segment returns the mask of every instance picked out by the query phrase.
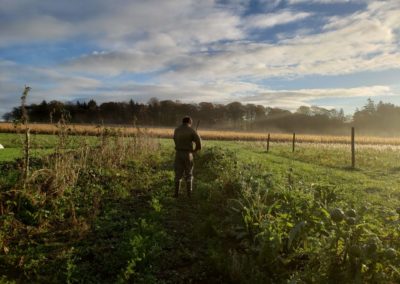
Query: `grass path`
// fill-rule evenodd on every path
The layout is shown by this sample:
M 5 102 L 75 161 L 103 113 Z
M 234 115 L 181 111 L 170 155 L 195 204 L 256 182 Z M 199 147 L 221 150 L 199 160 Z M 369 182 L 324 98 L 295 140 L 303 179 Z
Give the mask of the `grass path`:
M 170 246 L 166 248 L 166 250 L 163 255 L 165 258 L 160 267 L 159 279 L 168 283 L 221 283 L 222 279 L 210 264 L 207 245 L 209 241 L 207 238 L 213 236 L 205 236 L 200 232 L 204 226 L 205 217 L 204 212 L 200 212 L 199 200 L 194 195 L 191 200 L 181 195 L 176 201 L 166 197 L 164 204 L 164 214 L 161 219 L 163 227 L 171 238 Z

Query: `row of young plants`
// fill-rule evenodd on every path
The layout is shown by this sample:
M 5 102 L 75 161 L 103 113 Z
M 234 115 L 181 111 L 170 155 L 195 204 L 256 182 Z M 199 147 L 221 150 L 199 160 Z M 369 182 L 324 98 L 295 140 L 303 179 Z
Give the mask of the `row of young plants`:
M 392 283 L 400 282 L 400 261 L 398 254 L 400 247 L 400 225 L 399 212 L 389 210 L 377 215 L 377 208 L 354 202 L 349 202 L 336 185 L 318 184 L 306 184 L 299 180 L 294 181 L 289 168 L 286 181 L 278 180 L 264 167 L 258 164 L 243 164 L 233 152 L 216 148 L 205 151 L 199 160 L 199 178 L 209 182 L 199 185 L 202 190 L 208 192 L 209 200 L 224 207 L 225 219 L 218 224 L 224 230 L 220 235 L 222 240 L 220 245 L 225 247 L 215 254 L 215 265 L 233 281 L 244 283 Z

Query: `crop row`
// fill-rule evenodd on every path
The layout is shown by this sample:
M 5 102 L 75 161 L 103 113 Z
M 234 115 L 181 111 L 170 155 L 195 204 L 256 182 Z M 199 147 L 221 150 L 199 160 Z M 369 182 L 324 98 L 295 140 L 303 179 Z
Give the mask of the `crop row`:
M 229 140 L 252 141 L 266 141 L 269 133 L 255 132 L 229 131 L 217 130 L 199 130 L 201 137 L 207 140 Z M 123 132 L 125 134 L 133 134 L 141 132 L 145 132 L 149 136 L 161 138 L 170 138 L 173 134 L 173 128 L 167 128 L 147 127 L 143 128 L 128 126 L 107 126 L 106 128 Z M 339 144 L 346 144 L 350 143 L 350 136 L 316 135 L 304 134 L 296 135 L 296 142 L 304 143 Z M 356 143 L 362 145 L 400 145 L 400 138 L 394 137 L 356 136 Z M 72 125 L 69 125 L 70 134 L 100 135 L 106 126 L 99 125 Z M 29 125 L 31 132 L 41 134 L 53 134 L 57 132 L 58 128 L 57 124 L 38 124 L 34 123 Z M 270 142 L 291 142 L 293 138 L 292 134 L 278 133 L 270 133 Z M 11 133 L 19 131 L 19 127 L 11 123 L 0 123 L 0 132 L 6 132 Z

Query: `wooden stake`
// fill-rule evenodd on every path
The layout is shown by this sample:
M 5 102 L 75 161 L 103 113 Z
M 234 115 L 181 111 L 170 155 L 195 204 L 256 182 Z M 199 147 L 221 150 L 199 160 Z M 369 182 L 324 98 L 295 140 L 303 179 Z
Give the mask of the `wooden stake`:
M 30 128 L 26 128 L 25 133 L 24 152 L 24 176 L 25 182 L 29 176 L 29 172 L 30 156 Z
M 296 151 L 295 150 L 295 143 L 296 135 L 297 134 L 293 133 L 292 148 L 292 152 Z
M 352 127 L 351 132 L 351 144 L 352 166 L 353 170 L 355 167 L 355 129 L 356 128 Z
M 270 133 L 268 133 L 267 140 L 267 152 L 269 152 L 270 142 Z

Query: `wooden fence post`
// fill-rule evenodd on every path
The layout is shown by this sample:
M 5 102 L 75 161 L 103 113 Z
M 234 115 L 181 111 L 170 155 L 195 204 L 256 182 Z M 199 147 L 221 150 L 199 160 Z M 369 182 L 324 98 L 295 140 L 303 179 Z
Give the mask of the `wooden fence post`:
M 295 143 L 296 135 L 297 134 L 293 133 L 292 148 L 292 152 L 296 151 L 295 150 Z
M 352 163 L 352 167 L 354 170 L 355 166 L 355 129 L 353 126 L 351 129 L 351 147 Z
M 30 136 L 30 129 L 28 126 L 25 130 L 25 134 L 24 149 L 24 181 L 25 183 L 29 176 L 30 155 L 30 147 L 31 143 Z
M 267 152 L 269 152 L 270 142 L 270 133 L 268 133 L 267 140 Z

